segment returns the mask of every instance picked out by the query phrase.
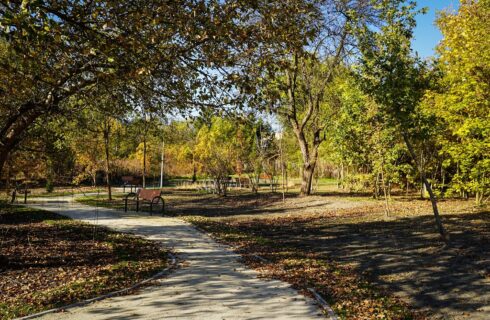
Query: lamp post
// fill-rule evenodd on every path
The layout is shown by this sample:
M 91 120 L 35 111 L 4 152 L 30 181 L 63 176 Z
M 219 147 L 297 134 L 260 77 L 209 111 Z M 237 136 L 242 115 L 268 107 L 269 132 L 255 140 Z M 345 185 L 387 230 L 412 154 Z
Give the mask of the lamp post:
M 160 188 L 163 188 L 163 182 L 164 164 L 164 149 L 165 143 L 164 145 L 164 140 L 162 137 L 161 159 L 160 172 Z

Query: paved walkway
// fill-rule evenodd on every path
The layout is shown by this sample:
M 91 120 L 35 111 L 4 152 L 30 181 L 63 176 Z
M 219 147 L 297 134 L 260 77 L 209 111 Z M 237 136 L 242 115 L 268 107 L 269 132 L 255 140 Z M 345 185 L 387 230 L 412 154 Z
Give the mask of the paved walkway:
M 159 280 L 159 285 L 142 289 L 138 294 L 107 299 L 87 306 L 71 309 L 66 312 L 45 315 L 42 319 L 220 319 L 295 319 L 325 319 L 321 311 L 314 301 L 299 294 L 284 282 L 257 278 L 257 273 L 237 261 L 239 256 L 226 247 L 217 243 L 185 222 L 176 218 L 140 216 L 128 214 L 121 216 L 119 212 L 109 209 L 95 208 L 71 202 L 71 196 L 61 199 L 49 199 L 43 203 L 33 206 L 65 215 L 75 219 L 106 226 L 124 232 L 129 232 L 162 242 L 167 247 L 172 247 L 184 261 L 183 266 L 164 279 Z

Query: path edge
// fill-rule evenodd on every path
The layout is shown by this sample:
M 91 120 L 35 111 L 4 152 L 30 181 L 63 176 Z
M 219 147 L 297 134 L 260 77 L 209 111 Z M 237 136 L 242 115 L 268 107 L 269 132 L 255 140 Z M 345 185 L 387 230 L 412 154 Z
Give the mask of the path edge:
M 330 320 L 339 320 L 337 315 L 330 306 L 325 300 L 317 291 L 312 288 L 306 288 L 311 293 L 315 300 L 319 305 L 328 315 Z M 198 231 L 206 235 L 212 239 L 216 239 L 213 235 L 202 228 L 191 223 L 183 219 L 180 219 Z M 272 263 L 271 261 L 261 256 L 253 254 L 252 256 L 257 259 L 265 263 Z M 241 255 L 238 251 L 234 246 L 228 244 L 224 244 L 230 248 L 234 252 Z M 223 245 L 223 243 L 219 244 Z
M 64 306 L 46 310 L 33 314 L 17 318 L 14 318 L 14 320 L 24 320 L 37 318 L 47 314 L 59 312 L 77 307 L 85 306 L 86 305 L 113 297 L 118 296 L 138 288 L 151 281 L 153 281 L 165 275 L 169 274 L 171 270 L 177 266 L 177 259 L 175 255 L 169 252 L 170 259 L 170 265 L 166 268 L 154 275 L 133 285 L 133 286 L 108 293 L 97 297 L 84 300 L 71 304 Z

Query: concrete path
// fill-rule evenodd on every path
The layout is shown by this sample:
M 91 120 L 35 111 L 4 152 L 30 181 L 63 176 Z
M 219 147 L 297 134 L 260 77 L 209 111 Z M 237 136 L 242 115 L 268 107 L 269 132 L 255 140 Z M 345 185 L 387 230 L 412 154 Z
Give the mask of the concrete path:
M 158 281 L 158 285 L 142 289 L 138 294 L 107 299 L 87 306 L 71 309 L 65 312 L 45 315 L 43 319 L 208 319 L 295 319 L 325 319 L 320 309 L 313 300 L 299 294 L 284 282 L 257 278 L 257 273 L 237 261 L 239 256 L 226 247 L 217 243 L 182 220 L 175 218 L 152 217 L 121 213 L 110 209 L 95 208 L 72 202 L 70 197 L 59 199 L 49 199 L 43 203 L 30 206 L 55 212 L 76 219 L 109 227 L 119 231 L 129 232 L 162 242 L 164 246 L 173 248 L 184 262 L 181 267 L 166 278 Z

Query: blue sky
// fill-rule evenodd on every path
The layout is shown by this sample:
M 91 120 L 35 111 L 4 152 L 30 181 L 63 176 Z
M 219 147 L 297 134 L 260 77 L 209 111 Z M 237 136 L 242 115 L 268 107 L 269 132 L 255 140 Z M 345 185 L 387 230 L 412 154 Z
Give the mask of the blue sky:
M 456 10 L 459 5 L 459 0 L 418 0 L 417 4 L 419 8 L 427 7 L 430 10 L 424 15 L 419 15 L 417 18 L 417 26 L 414 33 L 413 49 L 418 52 L 421 57 L 425 58 L 434 55 L 434 48 L 443 37 L 435 24 L 435 20 L 437 16 L 436 12 L 441 10 L 448 9 L 452 11 Z

